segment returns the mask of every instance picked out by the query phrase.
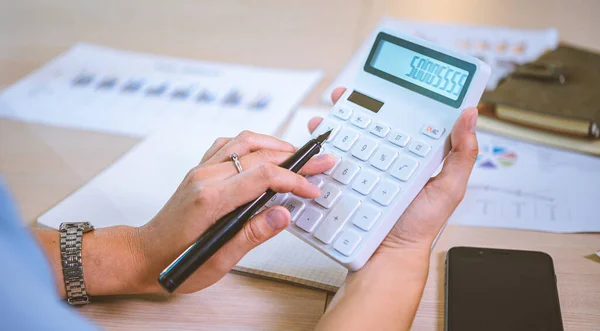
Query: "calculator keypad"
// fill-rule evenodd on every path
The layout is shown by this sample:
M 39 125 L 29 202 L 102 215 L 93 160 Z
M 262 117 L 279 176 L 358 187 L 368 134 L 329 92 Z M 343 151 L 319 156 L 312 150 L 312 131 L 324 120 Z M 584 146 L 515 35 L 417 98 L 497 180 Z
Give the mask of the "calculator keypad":
M 333 248 L 346 256 L 350 256 L 358 246 L 362 240 L 362 236 L 356 231 L 351 229 L 348 229 L 340 234 L 340 235 L 333 245 Z
M 410 143 L 409 147 L 409 151 L 421 157 L 425 157 L 430 152 L 431 148 L 431 146 L 422 141 L 418 140 L 414 140 Z
M 375 154 L 371 159 L 371 165 L 376 168 L 383 171 L 387 171 L 397 156 L 399 154 L 395 150 L 390 147 L 386 146 L 382 146 Z
M 352 110 L 348 107 L 343 107 L 343 106 L 335 109 L 333 113 L 335 116 L 343 120 L 348 120 L 352 114 Z
M 321 177 L 317 176 L 311 176 L 306 179 L 312 184 L 320 188 L 323 186 L 324 182 L 324 181 Z
M 323 217 L 323 213 L 315 207 L 308 207 L 296 222 L 296 225 L 303 230 L 309 233 L 312 233 L 322 219 Z
M 363 170 L 358 177 L 354 182 L 352 186 L 353 189 L 363 195 L 369 195 L 379 180 L 379 176 L 375 172 L 368 170 Z
M 290 195 L 290 193 L 280 193 L 275 195 L 264 205 L 267 207 L 269 207 L 277 205 L 282 205 L 286 202 Z
M 330 244 L 338 233 L 344 227 L 361 203 L 360 200 L 351 196 L 343 196 L 340 200 L 322 222 L 315 231 L 314 236 L 326 244 Z
M 371 119 L 365 115 L 363 114 L 357 113 L 359 114 L 354 115 L 351 120 L 351 123 L 357 127 L 363 129 L 367 128 L 371 121 Z
M 298 198 L 294 197 L 292 197 L 286 202 L 285 202 L 283 206 L 287 209 L 288 209 L 291 215 L 291 220 L 293 221 L 297 219 L 297 218 L 304 209 L 306 205 L 304 201 Z
M 372 199 L 377 202 L 384 206 L 389 205 L 394 198 L 398 193 L 400 189 L 398 185 L 390 181 L 383 181 L 375 190 L 372 195 Z
M 375 135 L 382 138 L 386 137 L 390 130 L 390 127 L 386 125 L 380 123 L 376 123 L 371 127 L 370 132 Z
M 431 125 L 425 125 L 422 129 L 422 133 L 434 139 L 438 139 L 442 136 L 445 131 L 445 129 L 441 128 Z
M 369 159 L 374 152 L 378 146 L 378 143 L 373 139 L 366 137 L 361 137 L 358 141 L 354 146 L 351 151 L 352 155 L 360 160 L 365 161 Z
M 390 205 L 400 195 L 416 174 L 422 161 L 432 150 L 431 142 L 444 136 L 445 129 L 427 123 L 416 131 L 419 137 L 412 137 L 403 131 L 379 122 L 374 122 L 367 114 L 348 106 L 340 106 L 332 111 L 333 117 L 325 118 L 314 134 L 321 134 L 331 129 L 335 130 L 327 141 L 327 152 L 335 157 L 335 165 L 321 175 L 311 176 L 307 179 L 322 190 L 321 196 L 311 201 L 299 199 L 289 194 L 278 194 L 268 202 L 269 206 L 280 204 L 290 210 L 295 227 L 322 244 L 329 245 L 329 249 L 345 256 L 351 256 L 378 225 L 386 206 Z
M 340 196 L 341 196 L 342 190 L 333 184 L 332 183 L 328 183 L 323 186 L 321 190 L 322 192 L 321 196 L 315 199 L 315 202 L 325 208 L 331 208 L 335 203 Z
M 371 230 L 381 214 L 381 213 L 375 205 L 369 204 L 365 204 L 360 207 L 357 213 L 353 219 L 353 224 L 359 228 L 365 231 Z
M 345 152 L 349 151 L 353 144 L 356 142 L 360 135 L 359 132 L 348 128 L 343 128 L 336 138 L 333 143 L 335 147 Z
M 405 155 L 401 155 L 390 170 L 390 174 L 396 178 L 400 180 L 405 182 L 409 180 L 417 168 L 419 164 L 419 162 L 413 158 L 409 156 Z
M 334 159 L 335 159 L 334 164 L 332 167 L 324 172 L 325 175 L 330 175 L 337 167 L 340 163 L 342 159 L 341 157 L 335 154 L 331 154 Z
M 317 136 L 325 133 L 331 130 L 332 130 L 332 132 L 329 136 L 326 142 L 330 142 L 334 139 L 341 127 L 341 124 L 331 119 L 325 118 L 324 118 L 321 123 L 318 127 L 314 132 Z
M 333 178 L 339 182 L 345 185 L 349 184 L 354 178 L 358 173 L 360 171 L 360 167 L 356 164 L 347 160 L 345 160 L 338 166 L 336 170 L 333 174 Z
M 394 130 L 388 137 L 388 141 L 400 147 L 405 147 L 411 139 L 410 136 L 398 130 Z

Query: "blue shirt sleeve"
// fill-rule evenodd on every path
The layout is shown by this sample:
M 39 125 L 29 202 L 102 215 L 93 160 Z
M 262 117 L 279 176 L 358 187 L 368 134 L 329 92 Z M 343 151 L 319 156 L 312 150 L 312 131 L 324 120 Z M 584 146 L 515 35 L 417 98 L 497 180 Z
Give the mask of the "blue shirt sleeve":
M 92 324 L 76 312 L 75 308 L 71 307 L 58 297 L 54 278 L 49 264 L 44 254 L 35 240 L 21 221 L 7 191 L 0 177 L 0 314 L 0 330 L 59 330 L 63 331 L 76 330 L 80 331 L 97 330 Z

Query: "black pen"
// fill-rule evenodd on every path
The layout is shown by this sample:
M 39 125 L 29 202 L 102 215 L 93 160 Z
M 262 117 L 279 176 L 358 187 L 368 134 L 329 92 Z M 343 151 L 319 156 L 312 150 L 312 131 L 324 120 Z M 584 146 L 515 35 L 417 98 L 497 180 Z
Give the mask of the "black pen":
M 241 230 L 245 223 L 249 221 L 255 213 L 258 211 L 277 193 L 271 190 L 267 190 L 256 199 L 237 208 L 220 219 L 202 234 L 198 239 L 164 270 L 161 273 L 158 279 L 159 284 L 169 292 L 173 292 L 204 263 Z M 331 130 L 313 139 L 312 139 L 283 163 L 279 166 L 296 173 L 314 156 L 320 152 L 322 145 L 330 135 Z

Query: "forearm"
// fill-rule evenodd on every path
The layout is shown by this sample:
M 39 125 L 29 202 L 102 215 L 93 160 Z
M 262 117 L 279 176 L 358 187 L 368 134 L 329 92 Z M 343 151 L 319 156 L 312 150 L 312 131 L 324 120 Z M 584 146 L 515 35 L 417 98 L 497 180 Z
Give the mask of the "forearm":
M 143 267 L 142 261 L 137 261 L 135 257 L 140 245 L 136 242 L 136 228 L 124 226 L 117 226 L 95 230 L 83 235 L 82 248 L 82 263 L 85 283 L 87 291 L 90 296 L 126 294 L 146 292 L 145 283 L 140 281 L 141 271 Z M 57 230 L 38 228 L 34 228 L 33 231 L 48 258 L 55 275 L 60 296 L 64 298 L 65 294 L 60 251 L 60 236 Z
M 429 257 L 429 252 L 418 252 L 413 255 L 393 256 L 374 256 L 363 269 L 349 276 L 346 283 L 335 296 L 329 308 L 318 325 L 317 330 L 409 330 L 417 310 L 428 275 Z

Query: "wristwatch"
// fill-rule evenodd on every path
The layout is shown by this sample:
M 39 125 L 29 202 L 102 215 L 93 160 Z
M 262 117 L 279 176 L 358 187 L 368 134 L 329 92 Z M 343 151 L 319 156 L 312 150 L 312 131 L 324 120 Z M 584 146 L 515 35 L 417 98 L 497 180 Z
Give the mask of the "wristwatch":
M 93 224 L 87 222 L 70 222 L 61 224 L 59 228 L 60 236 L 60 247 L 64 281 L 67 298 L 67 302 L 72 305 L 82 305 L 90 303 L 90 299 L 87 293 L 83 276 L 82 259 L 82 240 L 83 234 L 94 230 Z

